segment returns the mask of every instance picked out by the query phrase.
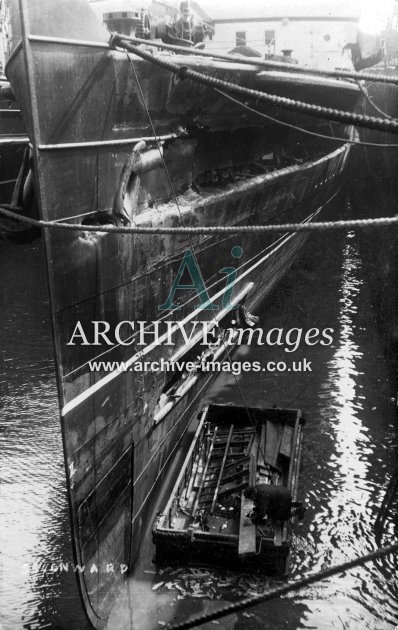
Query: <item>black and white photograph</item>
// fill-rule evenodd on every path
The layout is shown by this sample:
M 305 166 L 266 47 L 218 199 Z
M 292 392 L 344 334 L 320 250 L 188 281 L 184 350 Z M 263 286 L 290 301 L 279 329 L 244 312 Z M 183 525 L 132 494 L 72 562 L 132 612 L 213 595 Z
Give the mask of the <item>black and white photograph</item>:
M 0 0 L 0 630 L 398 630 L 398 0 Z

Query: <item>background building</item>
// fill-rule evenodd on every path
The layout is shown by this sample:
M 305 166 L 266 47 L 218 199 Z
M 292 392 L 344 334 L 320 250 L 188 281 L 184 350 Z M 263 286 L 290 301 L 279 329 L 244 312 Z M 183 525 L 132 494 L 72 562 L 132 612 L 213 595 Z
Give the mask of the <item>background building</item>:
M 238 46 L 244 45 L 260 53 L 263 57 L 267 55 L 282 55 L 284 51 L 292 51 L 292 55 L 301 64 L 334 68 L 339 67 L 352 67 L 351 54 L 344 46 L 356 42 L 358 21 L 360 16 L 360 3 L 356 0 L 337 1 L 323 0 L 308 0 L 304 2 L 281 0 L 272 2 L 253 0 L 228 0 L 228 3 L 220 1 L 210 4 L 205 0 L 201 2 L 215 23 L 215 34 L 211 42 L 207 43 L 206 49 L 228 52 Z

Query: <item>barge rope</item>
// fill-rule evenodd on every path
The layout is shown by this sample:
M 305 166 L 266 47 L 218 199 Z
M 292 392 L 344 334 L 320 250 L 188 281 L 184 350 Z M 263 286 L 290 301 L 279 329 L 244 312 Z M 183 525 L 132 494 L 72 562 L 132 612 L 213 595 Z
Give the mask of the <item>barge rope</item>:
M 345 124 L 350 124 L 380 131 L 387 131 L 398 134 L 398 121 L 350 112 L 308 103 L 256 90 L 231 83 L 202 73 L 191 69 L 185 66 L 181 66 L 156 56 L 151 53 L 131 44 L 119 35 L 112 35 L 109 45 L 114 47 L 118 46 L 148 61 L 166 69 L 174 73 L 181 79 L 189 78 L 208 87 L 216 87 L 245 96 L 252 99 L 264 101 L 272 105 L 286 109 L 303 113 L 311 116 Z
M 59 229 L 73 231 L 118 234 L 225 234 L 265 233 L 270 232 L 304 232 L 311 231 L 315 232 L 326 231 L 362 229 L 374 227 L 389 227 L 398 225 L 398 215 L 390 217 L 373 218 L 303 223 L 293 223 L 262 225 L 234 226 L 169 227 L 165 226 L 153 227 L 102 225 L 87 225 L 70 223 L 59 221 L 48 221 L 35 219 L 18 214 L 15 210 L 22 212 L 21 208 L 3 203 L 0 207 L 0 215 L 38 228 Z
M 217 610 L 212 612 L 197 615 L 185 621 L 171 625 L 166 625 L 166 630 L 188 630 L 202 624 L 222 618 L 235 612 L 239 612 L 246 609 L 271 600 L 281 596 L 290 594 L 310 585 L 335 575 L 376 560 L 390 554 L 398 552 L 398 542 L 389 546 L 379 548 L 367 554 L 346 562 L 333 566 L 290 583 L 273 589 L 265 593 L 245 598 L 235 603 L 228 604 Z
M 137 45 L 141 44 L 188 55 L 200 56 L 204 58 L 210 58 L 249 65 L 294 72 L 321 76 L 332 77 L 339 79 L 346 79 L 374 81 L 382 83 L 387 83 L 398 85 L 398 77 L 392 75 L 388 75 L 360 72 L 345 70 L 332 70 L 301 66 L 286 62 L 279 62 L 271 60 L 265 60 L 254 58 L 249 58 L 238 55 L 225 54 L 201 50 L 149 40 L 123 35 L 119 33 L 113 33 L 112 36 L 121 40 L 125 40 Z

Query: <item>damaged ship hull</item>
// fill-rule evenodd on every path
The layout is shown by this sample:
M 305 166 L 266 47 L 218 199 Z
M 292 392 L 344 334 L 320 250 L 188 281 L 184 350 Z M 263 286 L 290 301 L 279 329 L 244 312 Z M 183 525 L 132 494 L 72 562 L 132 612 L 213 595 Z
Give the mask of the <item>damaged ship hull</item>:
M 66 473 L 71 512 L 73 545 L 76 563 L 88 567 L 78 578 L 85 609 L 94 627 L 105 627 L 124 575 L 97 569 L 107 564 L 131 566 L 143 537 L 149 534 L 148 516 L 162 479 L 216 374 L 199 369 L 190 373 L 135 368 L 144 362 L 197 360 L 203 352 L 200 335 L 184 336 L 183 326 L 201 320 L 216 328 L 229 316 L 230 273 L 234 274 L 232 303 L 251 309 L 271 290 L 292 263 L 305 239 L 304 233 L 217 235 L 162 234 L 162 227 L 248 226 L 261 224 L 311 221 L 338 191 L 350 145 L 321 139 L 302 143 L 296 133 L 243 111 L 206 87 L 195 85 L 122 51 L 109 49 L 105 34 L 84 1 L 31 3 L 23 1 L 13 14 L 14 47 L 6 68 L 32 143 L 41 219 L 80 224 L 81 231 L 45 230 L 44 235 L 55 344 Z M 265 80 L 256 67 L 172 57 L 174 61 L 250 87 L 271 89 L 282 95 L 298 94 L 291 77 Z M 300 81 L 300 97 L 321 104 L 327 100 L 351 110 L 358 94 L 352 84 L 327 80 L 323 89 L 309 79 Z M 196 286 L 175 292 L 173 307 L 164 307 L 186 252 L 193 257 L 206 289 L 206 299 L 199 295 Z M 107 234 L 84 232 L 84 226 L 105 224 L 159 228 L 159 234 Z M 290 122 L 305 124 L 307 128 L 325 130 L 323 121 L 290 115 Z M 168 322 L 176 335 L 171 345 L 158 331 L 160 322 Z M 228 353 L 219 340 L 207 348 L 213 358 L 223 359 Z M 132 324 L 147 321 L 145 344 L 140 344 Z M 100 338 L 93 336 L 93 322 L 102 322 Z M 123 340 L 112 337 L 117 328 Z M 275 115 L 272 107 L 262 110 Z

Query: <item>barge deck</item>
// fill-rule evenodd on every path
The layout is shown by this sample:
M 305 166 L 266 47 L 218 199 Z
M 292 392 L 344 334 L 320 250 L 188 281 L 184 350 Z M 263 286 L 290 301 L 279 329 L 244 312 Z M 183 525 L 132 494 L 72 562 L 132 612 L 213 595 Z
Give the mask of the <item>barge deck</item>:
M 283 487 L 289 490 L 293 504 L 297 504 L 298 482 L 302 449 L 304 419 L 300 411 L 291 409 L 266 409 L 219 405 L 208 405 L 202 409 L 198 428 L 179 475 L 165 508 L 155 523 L 153 537 L 156 547 L 156 559 L 158 563 L 181 563 L 222 566 L 227 563 L 229 568 L 252 569 L 266 573 L 287 574 L 293 518 L 282 521 L 266 520 L 259 525 L 254 524 L 251 517 L 253 502 L 244 496 L 244 490 L 250 486 L 270 485 Z

